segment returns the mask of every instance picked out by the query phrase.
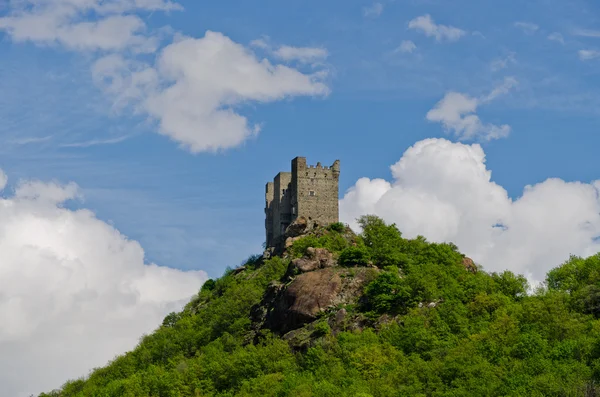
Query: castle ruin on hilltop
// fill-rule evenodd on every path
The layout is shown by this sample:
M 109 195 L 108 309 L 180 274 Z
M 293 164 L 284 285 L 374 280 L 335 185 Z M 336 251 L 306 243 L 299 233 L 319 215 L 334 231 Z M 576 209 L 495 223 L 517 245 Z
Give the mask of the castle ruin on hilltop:
M 306 157 L 297 157 L 291 161 L 291 172 L 281 172 L 276 175 L 273 182 L 267 183 L 266 188 L 265 226 L 266 232 L 266 247 L 273 247 L 281 238 L 290 224 L 300 217 L 316 222 L 321 225 L 331 224 L 339 221 L 339 185 L 340 163 L 337 159 L 331 167 L 323 166 L 319 163 L 315 166 L 307 166 Z

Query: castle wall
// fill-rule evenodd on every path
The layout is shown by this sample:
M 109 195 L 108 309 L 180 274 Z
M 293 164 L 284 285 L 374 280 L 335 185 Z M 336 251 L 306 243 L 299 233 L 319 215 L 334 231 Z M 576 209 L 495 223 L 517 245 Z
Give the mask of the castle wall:
M 339 160 L 330 167 L 323 166 L 319 163 L 315 166 L 307 166 L 305 162 L 296 162 L 297 167 L 294 178 L 296 209 L 297 216 L 302 216 L 316 221 L 322 224 L 327 224 L 334 223 L 339 221 Z
M 265 202 L 266 200 L 265 209 L 265 224 L 266 240 L 267 244 L 273 240 L 273 211 L 274 189 L 274 182 L 269 182 L 266 184 L 265 195 Z
M 292 222 L 291 215 L 291 196 L 290 185 L 292 178 L 292 174 L 289 172 L 279 172 L 274 180 L 273 220 L 273 238 L 275 239 L 282 235 L 287 227 Z
M 273 246 L 280 236 L 284 234 L 285 230 L 297 217 L 302 216 L 315 221 L 322 225 L 334 223 L 339 221 L 339 184 L 340 164 L 337 159 L 331 167 L 321 166 L 320 162 L 315 166 L 308 166 L 304 157 L 298 157 L 292 160 L 292 172 L 281 172 L 275 177 L 273 182 L 269 182 L 266 187 L 265 225 L 267 246 Z

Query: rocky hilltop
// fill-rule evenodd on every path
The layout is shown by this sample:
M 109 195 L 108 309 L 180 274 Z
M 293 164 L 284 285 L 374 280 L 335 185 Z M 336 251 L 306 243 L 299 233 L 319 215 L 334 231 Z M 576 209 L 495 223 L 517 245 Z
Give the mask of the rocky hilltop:
M 143 337 L 136 348 L 82 378 L 68 382 L 61 388 L 40 396 L 83 397 L 316 396 L 382 397 L 393 396 L 600 396 L 600 363 L 600 254 L 586 259 L 574 257 L 548 274 L 545 286 L 532 293 L 524 277 L 509 272 L 487 273 L 450 243 L 432 244 L 423 238 L 405 239 L 397 228 L 371 215 L 360 219 L 362 233 L 357 235 L 344 224 L 319 225 L 302 217 L 289 227 L 277 246 L 249 258 L 239 267 L 228 269 L 220 279 L 209 280 L 180 313 L 170 313 L 156 331 Z

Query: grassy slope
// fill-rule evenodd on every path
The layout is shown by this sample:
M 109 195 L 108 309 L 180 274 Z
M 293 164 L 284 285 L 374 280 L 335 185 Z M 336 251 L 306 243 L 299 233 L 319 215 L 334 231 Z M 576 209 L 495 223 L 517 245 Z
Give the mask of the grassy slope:
M 86 378 L 66 383 L 61 390 L 40 396 L 82 397 L 211 396 L 572 396 L 596 395 L 595 381 L 600 379 L 600 290 L 600 255 L 586 259 L 574 258 L 548 275 L 548 287 L 528 296 L 525 278 L 509 273 L 467 272 L 462 264 L 462 256 L 452 244 L 431 244 L 421 238 L 404 240 L 395 227 L 375 218 L 363 218 L 364 234 L 358 238 L 349 238 L 347 230 L 338 229 L 321 232 L 298 241 L 291 250 L 293 256 L 300 256 L 308 246 L 323 246 L 341 255 L 340 263 L 348 264 L 371 261 L 384 270 L 366 289 L 362 303 L 347 310 L 370 318 L 373 325 L 360 332 L 342 332 L 334 335 L 325 327 L 320 327 L 314 346 L 304 352 L 293 352 L 285 341 L 266 332 L 260 344 L 249 343 L 250 309 L 259 303 L 268 283 L 282 278 L 290 260 L 277 257 L 264 262 L 250 260 L 243 272 L 227 271 L 221 279 L 207 283 L 181 313 L 172 313 L 155 332 L 143 338 L 135 350 L 119 357 L 105 367 L 95 370 Z M 436 307 L 428 307 L 429 302 L 437 302 Z M 356 246 L 348 248 L 352 239 Z

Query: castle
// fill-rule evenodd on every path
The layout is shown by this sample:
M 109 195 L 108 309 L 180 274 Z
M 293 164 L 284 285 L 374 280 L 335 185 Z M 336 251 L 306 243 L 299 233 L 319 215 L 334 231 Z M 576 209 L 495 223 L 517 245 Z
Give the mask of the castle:
M 290 224 L 300 216 L 323 225 L 339 222 L 339 185 L 340 163 L 337 159 L 331 167 L 323 166 L 319 163 L 315 166 L 307 166 L 306 157 L 297 157 L 291 161 L 291 172 L 281 172 L 276 175 L 273 182 L 267 183 L 266 188 L 265 226 L 266 232 L 266 247 L 273 247 L 281 238 Z

